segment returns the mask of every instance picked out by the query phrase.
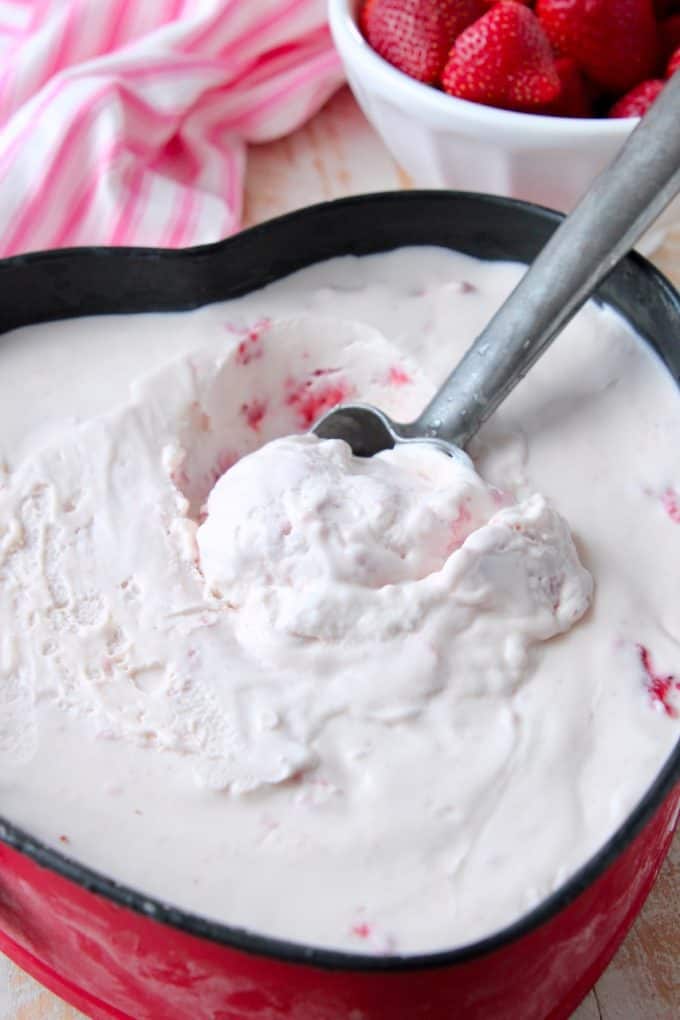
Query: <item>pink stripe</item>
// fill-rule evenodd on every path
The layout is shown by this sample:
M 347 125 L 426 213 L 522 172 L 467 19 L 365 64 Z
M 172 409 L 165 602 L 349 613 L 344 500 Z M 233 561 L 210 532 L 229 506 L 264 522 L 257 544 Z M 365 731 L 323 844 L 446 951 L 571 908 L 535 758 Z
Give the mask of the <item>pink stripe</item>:
M 288 46 L 280 48 L 280 57 L 272 58 L 267 54 L 260 57 L 256 63 L 242 73 L 231 85 L 228 95 L 247 103 L 249 95 L 257 93 L 265 94 L 265 99 L 259 102 L 266 105 L 268 98 L 286 94 L 292 88 L 304 86 L 306 77 L 321 76 L 327 72 L 334 62 L 340 68 L 340 59 L 332 48 L 328 29 L 324 27 L 313 33 L 310 40 L 294 44 L 290 52 Z M 226 126 L 239 122 L 250 111 L 246 111 L 222 122 Z M 294 68 L 299 68 L 300 74 L 292 79 L 288 72 Z M 331 65 L 329 69 L 324 68 L 325 58 L 329 58 Z M 256 114 L 259 107 L 250 107 Z M 288 79 L 287 83 L 282 83 L 281 78 Z M 239 89 L 233 88 L 237 85 L 243 87 Z M 322 45 L 325 38 L 327 45 Z
M 227 20 L 233 16 L 233 7 L 238 0 L 223 0 L 224 5 L 221 11 L 201 28 L 197 29 L 195 33 L 180 47 L 182 51 L 187 53 L 194 52 L 210 35 L 214 35 L 222 26 Z
M 184 106 L 179 106 L 176 110 L 166 111 L 159 110 L 136 94 L 125 87 L 125 82 L 114 78 L 108 83 L 110 88 L 116 96 L 120 96 L 127 112 L 132 112 L 142 120 L 160 125 L 169 125 L 175 123 L 183 117 L 186 112 Z
M 172 177 L 184 185 L 193 184 L 201 172 L 201 162 L 179 133 L 175 133 L 166 142 L 162 149 L 158 150 L 150 165 L 150 169 L 159 172 L 163 175 Z
M 269 82 L 274 88 L 276 84 L 275 79 L 290 66 L 296 66 L 306 60 L 307 47 L 305 43 L 296 42 L 287 44 L 269 53 L 263 53 L 253 61 L 245 65 L 230 78 L 228 85 L 229 94 L 235 94 L 244 81 L 249 88 L 254 84 Z M 289 53 L 288 60 L 284 58 Z
M 72 78 L 54 80 L 43 92 L 41 99 L 32 116 L 23 129 L 12 141 L 4 153 L 0 154 L 0 177 L 12 156 L 34 129 L 36 123 L 45 111 L 52 100 L 56 98 L 69 81 L 76 79 L 75 74 Z M 172 73 L 187 69 L 187 64 L 173 61 L 157 68 L 142 67 L 125 69 L 125 77 L 130 79 L 147 77 L 157 74 Z M 152 115 L 160 118 L 171 119 L 181 115 L 183 111 L 179 109 L 176 113 L 162 113 L 158 111 L 152 111 Z M 188 65 L 190 69 L 207 69 L 205 60 L 200 60 Z M 127 97 L 128 101 L 143 104 L 143 101 L 128 93 Z M 215 70 L 220 66 L 219 61 L 214 61 Z M 213 61 L 209 60 L 208 65 L 212 69 Z M 301 0 L 294 0 L 296 5 Z
M 229 43 L 227 47 L 220 51 L 220 56 L 223 60 L 241 49 L 255 37 L 259 36 L 279 23 L 283 19 L 288 17 L 300 7 L 308 5 L 309 0 L 292 0 L 289 4 L 274 14 L 270 14 L 252 26 L 241 35 Z
M 146 162 L 152 154 L 152 150 L 120 138 L 108 148 L 88 170 L 81 186 L 73 199 L 67 207 L 61 224 L 49 241 L 49 247 L 60 247 L 71 243 L 78 229 L 87 216 L 98 187 L 109 168 L 123 152 L 132 153 L 140 162 Z
M 56 78 L 44 91 L 41 101 L 37 104 L 32 116 L 0 156 L 0 180 L 1 180 L 14 154 L 34 131 L 39 120 L 49 109 L 51 102 L 57 98 L 61 92 L 66 90 L 71 83 L 78 80 L 77 76 L 65 78 Z M 126 106 L 141 115 L 145 115 L 159 122 L 168 123 L 176 121 L 184 115 L 185 111 L 184 107 L 179 107 L 177 111 L 164 112 L 157 110 L 130 91 L 124 90 Z M 109 87 L 118 91 L 119 82 L 114 79 L 108 83 Z
M 115 143 L 108 152 L 104 154 L 95 167 L 92 168 L 90 176 L 85 188 L 81 190 L 67 210 L 60 226 L 50 240 L 48 247 L 62 247 L 72 242 L 74 236 L 81 223 L 85 220 L 104 171 L 115 159 L 126 146 L 122 140 Z
M 27 0 L 27 5 L 31 6 L 32 10 L 31 18 L 27 27 L 27 35 L 30 35 L 37 31 L 45 22 L 48 18 L 51 12 L 51 8 L 49 2 L 40 2 L 40 0 Z
M 64 26 L 58 42 L 53 50 L 51 58 L 43 67 L 40 80 L 42 84 L 47 81 L 67 64 L 69 52 L 70 52 L 75 31 L 75 7 L 72 5 L 64 21 Z
M 47 5 L 34 2 L 32 9 L 32 13 L 29 22 L 16 44 L 5 57 L 5 67 L 0 76 L 0 113 L 2 110 L 2 103 L 7 84 L 10 80 L 12 71 L 14 70 L 12 62 L 15 55 L 19 53 L 22 39 L 31 37 L 40 28 L 43 23 L 48 12 Z
M 43 92 L 42 96 L 31 116 L 23 128 L 14 138 L 0 156 L 0 178 L 14 154 L 32 132 L 35 124 L 48 107 L 51 101 L 58 96 L 60 92 L 66 88 L 70 82 L 63 79 L 55 79 Z
M 26 237 L 40 220 L 42 210 L 45 204 L 50 201 L 61 177 L 66 177 L 78 172 L 80 165 L 74 153 L 81 134 L 91 127 L 90 121 L 98 114 L 96 106 L 103 99 L 118 99 L 117 83 L 109 81 L 92 96 L 87 97 L 74 117 L 61 143 L 34 199 L 26 204 L 19 211 L 19 218 L 9 239 L 1 246 L 6 255 L 15 253 L 26 246 Z M 145 123 L 137 125 L 140 136 L 165 123 L 175 122 L 176 118 L 160 115 L 131 92 L 125 95 L 127 114 L 133 113 Z
M 126 80 L 142 80 L 156 76 L 176 74 L 185 71 L 205 70 L 210 71 L 220 71 L 224 75 L 224 66 L 219 59 L 206 57 L 193 60 L 184 59 L 170 60 L 166 57 L 162 57 L 160 63 L 126 67 L 121 72 Z
M 249 105 L 246 110 L 236 114 L 230 114 L 212 124 L 208 138 L 218 151 L 221 147 L 221 137 L 225 132 L 259 114 L 284 99 L 292 92 L 304 87 L 306 79 L 312 79 L 325 73 L 323 65 L 327 57 L 331 67 L 335 63 L 340 69 L 340 59 L 334 52 L 329 54 L 327 46 L 322 50 L 316 44 L 312 56 L 306 56 L 301 46 L 289 60 L 283 61 L 285 69 L 296 67 L 302 63 L 301 73 L 286 85 L 282 85 L 275 77 L 263 76 L 261 69 L 255 73 L 254 87 L 249 73 L 244 74 L 240 80 L 244 86 L 243 90 L 246 96 L 251 92 L 259 91 L 265 95 L 257 105 Z M 270 86 L 265 92 L 265 85 Z
M 91 22 L 98 53 L 115 53 L 114 59 L 82 69 L 75 43 L 81 5 L 71 0 L 32 3 L 32 16 L 37 25 L 58 11 L 58 18 L 45 36 L 45 67 L 39 72 L 48 79 L 25 111 L 26 123 L 13 122 L 10 129 L 17 132 L 0 153 L 0 181 L 23 190 L 4 242 L 11 251 L 24 250 L 50 233 L 53 246 L 87 238 L 90 233 L 113 244 L 133 243 L 139 232 L 172 247 L 195 241 L 197 231 L 220 229 L 220 208 L 215 206 L 216 224 L 210 224 L 214 199 L 207 200 L 201 188 L 215 191 L 223 210 L 225 232 L 236 229 L 242 216 L 244 143 L 238 132 L 257 138 L 279 133 L 317 107 L 331 89 L 339 59 L 331 51 L 327 28 L 316 24 L 310 0 L 280 0 L 267 15 L 246 7 L 246 0 L 224 0 L 194 31 L 180 17 L 196 17 L 193 0 L 163 0 L 144 13 L 148 21 L 130 21 L 135 0 L 110 0 L 109 6 L 87 8 L 102 18 Z M 169 75 L 177 78 L 173 111 L 162 112 L 136 93 L 158 82 L 160 95 Z M 117 56 L 118 48 L 129 39 L 153 34 L 165 23 L 181 27 L 169 45 L 153 42 Z M 122 109 L 118 135 L 110 138 L 108 108 L 111 103 Z M 160 183 L 163 206 L 150 208 L 152 182 L 159 173 L 168 179 Z M 20 182 L 27 156 L 30 150 L 35 168 L 29 179 Z M 237 2 L 250 20 L 242 30 L 234 21 Z M 113 208 L 103 188 L 112 173 L 116 191 Z M 53 144 L 44 126 L 53 122 L 64 134 Z M 19 87 L 7 100 L 18 100 L 29 85 Z M 106 214 L 103 222 L 97 206 L 101 196 Z M 205 153 L 206 173 L 203 179 L 200 155 Z M 97 118 L 104 118 L 104 132 L 96 129 Z M 8 88 L 17 68 L 8 68 Z M 187 119 L 186 139 L 179 132 Z M 70 59 L 76 64 L 60 74 Z M 71 83 L 84 80 L 70 92 Z
M 47 173 L 41 177 L 39 189 L 34 199 L 24 204 L 18 211 L 18 216 L 13 229 L 3 245 L 4 254 L 12 254 L 23 249 L 26 237 L 40 220 L 41 207 L 51 198 L 50 191 L 57 186 L 58 177 L 72 170 L 72 153 L 80 136 L 88 127 L 96 112 L 97 105 L 105 96 L 111 86 L 107 84 L 90 97 L 74 117 L 58 149 Z
M 127 196 L 110 241 L 111 245 L 123 245 L 127 243 L 132 235 L 135 221 L 141 210 L 142 201 L 145 191 L 143 184 L 148 172 L 143 164 L 138 163 L 132 168 L 125 185 Z
M 100 43 L 100 52 L 106 54 L 111 52 L 116 49 L 123 34 L 123 29 L 131 4 L 131 0 L 120 0 L 107 26 L 106 32 Z
M 305 63 L 322 53 L 326 53 L 331 45 L 328 28 L 322 27 L 302 42 L 287 43 L 261 56 L 236 79 L 230 84 L 235 85 L 246 79 L 250 89 L 253 85 L 269 81 L 275 85 L 274 80 L 292 67 Z
M 169 0 L 169 5 L 163 20 L 167 24 L 177 20 L 182 12 L 185 4 L 185 0 Z
M 306 84 L 320 77 L 320 72 L 339 64 L 338 54 L 334 51 L 322 56 L 309 65 L 287 85 L 279 88 L 258 103 L 250 107 L 245 111 L 231 118 L 226 119 L 219 124 L 222 129 L 231 129 L 246 124 L 287 99 L 292 94 L 300 90 Z
M 111 17 L 107 35 L 102 41 L 99 48 L 99 54 L 110 55 L 126 43 L 124 29 L 130 10 L 136 7 L 140 0 L 119 0 L 119 5 Z M 158 16 L 150 27 L 145 30 L 144 34 L 149 34 L 164 26 L 170 21 L 177 18 L 179 9 L 183 6 L 185 0 L 169 0 L 169 8 Z

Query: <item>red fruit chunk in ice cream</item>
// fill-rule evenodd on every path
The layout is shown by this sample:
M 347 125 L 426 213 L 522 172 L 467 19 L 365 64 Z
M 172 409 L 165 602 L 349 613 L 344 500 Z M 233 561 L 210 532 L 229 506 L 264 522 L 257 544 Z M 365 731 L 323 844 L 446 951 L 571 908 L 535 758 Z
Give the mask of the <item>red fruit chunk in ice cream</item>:
M 676 523 L 680 524 L 680 495 L 673 489 L 669 488 L 664 493 L 662 497 L 662 503 L 664 508 L 670 519 Z
M 673 674 L 662 675 L 655 672 L 649 651 L 644 645 L 637 645 L 641 663 L 646 675 L 646 685 L 653 702 L 662 708 L 666 715 L 672 718 L 678 718 L 680 713 L 673 701 L 674 692 L 680 692 L 680 682 Z
M 399 366 L 392 366 L 389 371 L 389 383 L 394 386 L 400 386 L 410 384 L 412 381 L 411 377 Z
M 242 405 L 241 409 L 241 413 L 248 427 L 258 432 L 266 413 L 266 405 L 264 401 L 255 399 Z
M 299 426 L 304 429 L 309 429 L 322 415 L 348 398 L 351 394 L 351 389 L 342 379 L 332 383 L 319 385 L 313 377 L 296 383 L 290 380 L 287 382 L 284 403 L 294 409 Z

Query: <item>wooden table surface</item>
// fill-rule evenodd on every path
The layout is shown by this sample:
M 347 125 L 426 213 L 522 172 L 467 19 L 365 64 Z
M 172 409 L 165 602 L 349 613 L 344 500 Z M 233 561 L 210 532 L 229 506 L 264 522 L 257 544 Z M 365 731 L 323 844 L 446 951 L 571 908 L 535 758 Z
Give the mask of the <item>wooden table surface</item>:
M 246 186 L 245 225 L 312 203 L 358 192 L 397 189 L 411 186 L 408 177 L 397 167 L 355 105 L 349 91 L 343 90 L 304 128 L 284 140 L 255 148 L 250 153 Z M 679 1020 L 680 1011 L 680 838 L 676 838 L 670 855 L 640 917 L 609 968 L 571 1020 Z M 80 1020 L 82 1014 L 61 1002 L 0 955 L 0 1020 Z M 654 256 L 654 261 L 680 286 L 680 224 Z

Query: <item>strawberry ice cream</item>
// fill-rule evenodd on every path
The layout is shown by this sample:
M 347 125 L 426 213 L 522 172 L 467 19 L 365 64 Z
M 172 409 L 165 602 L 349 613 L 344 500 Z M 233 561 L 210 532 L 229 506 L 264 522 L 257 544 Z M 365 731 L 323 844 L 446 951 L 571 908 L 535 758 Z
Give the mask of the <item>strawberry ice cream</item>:
M 426 697 L 449 686 L 474 694 L 511 689 L 523 679 L 532 645 L 569 629 L 588 609 L 592 580 L 580 565 L 566 525 L 540 495 L 510 506 L 502 494 L 484 484 L 472 467 L 428 445 L 403 445 L 366 459 L 354 457 L 346 443 L 307 435 L 276 440 L 241 461 L 216 484 L 207 502 L 207 518 L 198 531 L 200 566 L 211 595 L 232 612 L 234 631 L 242 646 L 273 667 L 291 666 L 305 672 L 320 701 L 390 720 L 416 714 Z
M 423 248 L 317 265 L 248 296 L 188 313 L 87 319 L 30 327 L 4 337 L 0 384 L 0 813 L 95 869 L 182 907 L 272 936 L 375 954 L 421 952 L 464 944 L 510 923 L 563 883 L 613 832 L 647 789 L 680 736 L 680 636 L 675 608 L 680 557 L 677 388 L 647 348 L 610 309 L 589 304 L 472 442 L 469 464 L 424 445 L 404 446 L 361 461 L 341 441 L 321 441 L 307 432 L 316 417 L 344 398 L 373 402 L 402 422 L 414 417 L 516 281 L 522 268 Z

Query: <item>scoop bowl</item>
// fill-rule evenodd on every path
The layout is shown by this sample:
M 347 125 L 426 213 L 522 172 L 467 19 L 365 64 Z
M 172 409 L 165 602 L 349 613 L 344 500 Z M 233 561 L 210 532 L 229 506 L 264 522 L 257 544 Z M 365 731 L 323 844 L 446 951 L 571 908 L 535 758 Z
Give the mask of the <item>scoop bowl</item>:
M 355 456 L 370 457 L 384 450 L 392 449 L 397 443 L 427 443 L 439 449 L 450 456 L 468 459 L 466 454 L 458 446 L 435 435 L 419 434 L 418 423 L 408 425 L 397 423 L 377 407 L 368 404 L 356 403 L 339 405 L 325 414 L 316 422 L 311 431 L 321 439 L 340 439 L 347 442 Z

